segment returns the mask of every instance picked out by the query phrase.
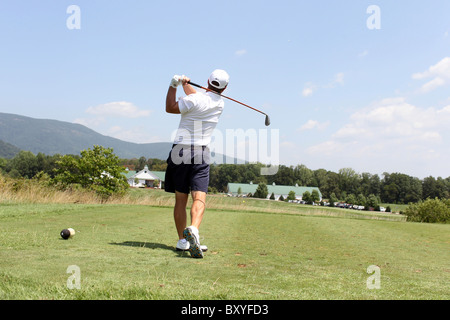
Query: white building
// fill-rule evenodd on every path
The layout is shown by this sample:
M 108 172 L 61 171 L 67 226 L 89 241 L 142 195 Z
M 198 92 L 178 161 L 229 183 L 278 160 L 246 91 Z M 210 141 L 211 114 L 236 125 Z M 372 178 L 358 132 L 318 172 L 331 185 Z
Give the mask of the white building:
M 133 171 L 127 169 L 126 175 L 128 183 L 129 183 L 130 187 L 143 187 L 162 188 L 162 183 L 164 182 L 165 172 L 154 171 L 150 171 L 146 165 L 142 170 L 137 172 Z

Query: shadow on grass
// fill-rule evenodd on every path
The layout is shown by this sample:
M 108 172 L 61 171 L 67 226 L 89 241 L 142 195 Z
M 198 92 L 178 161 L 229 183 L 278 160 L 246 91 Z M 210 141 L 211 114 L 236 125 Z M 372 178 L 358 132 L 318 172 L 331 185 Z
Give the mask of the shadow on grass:
M 120 243 L 112 242 L 108 244 L 115 245 L 133 247 L 147 248 L 150 249 L 162 249 L 171 251 L 177 254 L 178 256 L 183 257 L 187 257 L 191 258 L 188 252 L 179 251 L 178 252 L 174 246 L 170 246 L 160 243 L 147 242 L 133 241 L 125 241 Z
M 116 245 L 133 247 L 137 247 L 153 249 L 164 249 L 174 251 L 176 251 L 176 248 L 172 246 L 168 246 L 164 244 L 158 243 L 147 242 L 133 241 L 126 241 L 124 242 L 118 243 L 114 242 L 110 243 L 112 245 Z

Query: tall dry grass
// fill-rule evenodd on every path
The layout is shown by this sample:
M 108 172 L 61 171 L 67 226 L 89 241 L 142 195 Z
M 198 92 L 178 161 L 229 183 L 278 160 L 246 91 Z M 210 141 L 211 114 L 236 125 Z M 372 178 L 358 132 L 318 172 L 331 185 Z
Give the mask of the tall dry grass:
M 0 203 L 12 202 L 41 203 L 101 203 L 101 198 L 94 193 L 85 190 L 79 189 L 61 190 L 55 187 L 50 186 L 47 181 L 41 181 L 34 179 L 13 179 L 6 177 L 0 175 Z
M 72 203 L 89 204 L 102 204 L 106 203 L 111 204 L 148 205 L 163 206 L 174 206 L 174 197 L 163 192 L 141 192 L 130 190 L 123 195 L 114 195 L 105 200 L 102 196 L 98 195 L 95 191 L 83 189 L 75 186 L 71 188 L 62 189 L 50 184 L 49 179 L 14 179 L 0 175 L 0 203 L 45 203 L 68 204 Z

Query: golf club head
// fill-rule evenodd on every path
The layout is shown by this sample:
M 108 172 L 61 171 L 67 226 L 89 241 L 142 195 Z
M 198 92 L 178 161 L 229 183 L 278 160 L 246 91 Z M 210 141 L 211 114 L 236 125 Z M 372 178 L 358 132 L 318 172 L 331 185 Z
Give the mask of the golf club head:
M 268 115 L 266 115 L 265 124 L 267 126 L 271 125 L 270 124 L 270 119 Z

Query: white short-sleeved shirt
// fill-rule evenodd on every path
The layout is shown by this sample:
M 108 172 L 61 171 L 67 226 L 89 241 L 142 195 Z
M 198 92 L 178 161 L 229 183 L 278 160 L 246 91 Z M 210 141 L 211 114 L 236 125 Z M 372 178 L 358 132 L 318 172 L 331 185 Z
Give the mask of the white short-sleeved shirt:
M 208 146 L 210 143 L 212 134 L 222 113 L 224 106 L 223 98 L 216 94 L 211 92 L 197 92 L 180 99 L 178 102 L 179 109 L 181 113 L 181 118 L 174 142 L 176 144 L 182 144 L 200 146 Z

